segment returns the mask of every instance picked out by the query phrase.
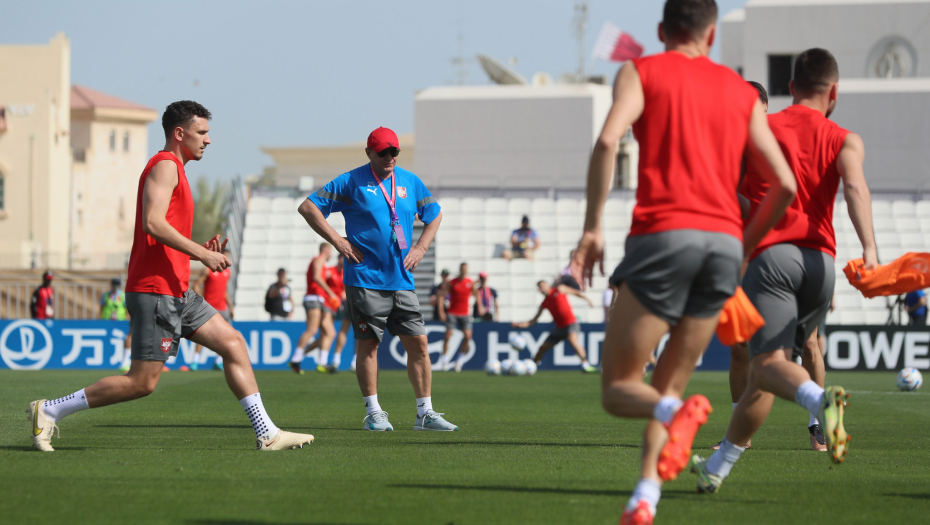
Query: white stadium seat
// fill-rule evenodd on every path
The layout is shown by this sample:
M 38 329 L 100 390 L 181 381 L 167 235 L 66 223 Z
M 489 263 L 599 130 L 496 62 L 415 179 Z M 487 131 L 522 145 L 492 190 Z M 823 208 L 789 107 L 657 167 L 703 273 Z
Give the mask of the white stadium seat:
M 896 217 L 912 217 L 916 215 L 915 205 L 914 201 L 906 200 L 897 200 L 892 202 L 892 215 Z
M 272 202 L 270 198 L 264 197 L 253 197 L 249 199 L 248 208 L 249 213 L 263 212 L 270 211 Z
M 579 201 L 575 199 L 569 199 L 559 199 L 555 202 L 556 214 L 560 216 L 566 216 L 568 215 L 573 216 L 580 215 L 582 212 L 579 205 Z
M 484 213 L 485 207 L 485 203 L 483 199 L 475 198 L 466 198 L 462 200 L 462 215 L 467 218 L 471 215 L 479 215 Z
M 274 214 L 288 214 L 296 212 L 296 206 L 294 206 L 294 199 L 290 197 L 277 197 L 271 200 L 271 212 Z
M 530 215 L 531 211 L 531 207 L 529 199 L 519 198 L 513 198 L 508 203 L 508 213 L 511 215 L 516 215 L 520 216 L 525 215 Z
M 930 218 L 930 200 L 920 200 L 915 205 L 915 211 L 917 216 L 923 218 Z
M 506 215 L 509 213 L 507 200 L 500 198 L 491 198 L 486 200 L 485 205 L 485 213 L 488 215 Z
M 455 215 L 459 214 L 461 211 L 461 201 L 456 198 L 445 197 L 437 200 L 443 212 L 444 216 L 448 214 Z
M 251 213 L 251 212 L 246 215 L 245 227 L 250 228 L 268 228 L 270 224 L 270 214 L 263 212 Z
M 873 217 L 889 217 L 892 215 L 891 208 L 891 204 L 889 201 L 877 200 L 872 200 L 872 205 Z
M 907 217 L 903 218 L 895 218 L 896 231 L 900 233 L 907 232 L 915 232 L 920 231 L 920 224 L 919 220 L 915 217 Z
M 541 215 L 546 215 L 551 216 L 555 214 L 555 200 L 546 198 L 533 199 L 531 206 L 531 213 L 538 216 Z

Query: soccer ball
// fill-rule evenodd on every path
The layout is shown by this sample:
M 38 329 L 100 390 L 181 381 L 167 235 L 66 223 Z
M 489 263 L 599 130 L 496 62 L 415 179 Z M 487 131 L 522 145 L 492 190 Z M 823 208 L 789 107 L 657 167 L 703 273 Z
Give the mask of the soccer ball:
M 509 336 L 508 340 L 512 348 L 517 351 L 521 351 L 525 349 L 527 345 L 525 338 L 518 333 L 512 331 Z
M 526 369 L 526 375 L 530 375 L 530 376 L 534 375 L 537 371 L 537 367 L 536 362 L 531 359 L 525 359 L 523 362 Z
M 501 368 L 502 366 L 500 361 L 496 360 L 488 360 L 485 366 L 485 370 L 488 375 L 496 376 L 501 374 Z
M 509 375 L 518 376 L 522 376 L 526 375 L 527 371 L 526 366 L 524 362 L 520 360 L 514 360 L 509 372 Z
M 510 359 L 506 359 L 501 362 L 501 373 L 504 375 L 510 375 L 514 362 L 514 360 Z
M 896 383 L 899 390 L 906 391 L 911 391 L 919 389 L 922 383 L 922 374 L 916 368 L 911 367 L 905 368 L 900 371 L 897 377 Z

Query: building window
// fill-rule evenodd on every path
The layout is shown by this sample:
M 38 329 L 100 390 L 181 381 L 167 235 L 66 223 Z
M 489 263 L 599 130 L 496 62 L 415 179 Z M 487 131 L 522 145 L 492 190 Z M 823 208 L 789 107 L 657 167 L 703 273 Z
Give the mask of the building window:
M 129 152 L 130 146 L 130 135 L 129 131 L 125 131 L 123 135 L 123 151 L 125 152 Z
M 781 96 L 791 96 L 789 84 L 793 77 L 793 66 L 797 55 L 768 55 L 768 94 L 770 97 Z
M 4 174 L 0 171 L 0 212 L 5 211 L 5 184 L 4 186 L 5 181 Z
M 82 163 L 86 162 L 86 150 L 82 149 L 72 148 L 73 157 L 73 161 L 77 163 Z
M 111 130 L 109 138 L 109 148 L 111 152 L 115 152 L 116 150 L 116 134 L 115 130 Z

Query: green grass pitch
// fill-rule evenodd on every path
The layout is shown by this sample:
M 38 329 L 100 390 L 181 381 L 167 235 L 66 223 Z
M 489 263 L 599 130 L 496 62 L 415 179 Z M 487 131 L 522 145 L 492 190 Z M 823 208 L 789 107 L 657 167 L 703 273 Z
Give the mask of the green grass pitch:
M 131 403 L 79 413 L 64 420 L 54 454 L 32 451 L 24 410 L 30 400 L 67 394 L 101 377 L 101 372 L 50 371 L 28 372 L 1 371 L 0 380 L 0 523 L 256 525 L 287 524 L 615 524 L 637 479 L 641 423 L 608 416 L 599 405 L 598 377 L 566 372 L 542 372 L 533 377 L 490 377 L 477 373 L 437 373 L 434 377 L 434 405 L 462 430 L 455 433 L 413 432 L 415 414 L 412 390 L 403 372 L 381 373 L 380 400 L 396 429 L 391 434 L 361 431 L 364 411 L 354 374 L 257 373 L 267 410 L 280 428 L 314 433 L 317 442 L 302 450 L 259 454 L 249 422 L 218 372 L 166 373 L 154 395 Z M 665 485 L 656 524 L 915 523 L 930 521 L 930 392 L 897 393 L 892 373 L 828 373 L 828 381 L 853 391 L 846 422 L 853 439 L 847 462 L 834 467 L 825 453 L 810 452 L 806 414 L 794 404 L 778 401 L 769 419 L 717 495 L 697 495 L 691 474 Z M 731 413 L 726 372 L 696 373 L 689 391 L 707 394 L 716 409 L 696 440 L 695 449 L 704 452 L 721 437 Z

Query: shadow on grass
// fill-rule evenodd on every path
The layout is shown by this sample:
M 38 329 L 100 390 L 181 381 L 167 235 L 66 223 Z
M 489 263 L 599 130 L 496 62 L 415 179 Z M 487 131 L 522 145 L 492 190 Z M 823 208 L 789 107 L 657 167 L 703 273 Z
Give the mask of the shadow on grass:
M 893 493 L 884 493 L 883 496 L 890 497 L 897 497 L 914 499 L 925 500 L 930 500 L 930 493 L 920 494 L 915 494 Z
M 94 426 L 100 428 L 200 428 L 233 429 L 252 429 L 247 425 L 233 425 L 211 424 L 103 424 Z M 358 428 L 332 427 L 301 427 L 287 426 L 287 430 L 313 431 L 326 430 L 360 431 L 364 429 Z
M 418 442 L 404 442 L 405 445 L 453 445 L 466 446 L 470 445 L 479 446 L 487 445 L 502 446 L 530 446 L 553 447 L 581 447 L 612 448 L 616 447 L 623 448 L 641 448 L 641 445 L 623 444 L 578 443 L 538 442 L 506 442 L 484 441 L 442 441 Z
M 351 524 L 337 524 L 330 522 L 285 522 L 271 521 L 249 520 L 236 520 L 214 519 L 200 519 L 198 520 L 188 520 L 183 523 L 195 525 L 353 525 Z
M 536 494 L 550 494 L 596 496 L 618 497 L 626 498 L 632 495 L 632 490 L 604 490 L 576 489 L 553 487 L 533 487 L 490 485 L 415 484 L 395 484 L 386 486 L 390 488 L 413 489 L 464 490 L 477 491 L 502 492 L 510 492 Z M 662 490 L 662 499 L 683 499 L 687 500 L 705 498 L 692 490 Z M 716 501 L 725 503 L 738 502 L 742 504 L 771 504 L 776 502 L 763 500 L 733 500 L 714 497 Z
M 0 450 L 17 451 L 35 451 L 35 448 L 32 446 L 0 446 Z

